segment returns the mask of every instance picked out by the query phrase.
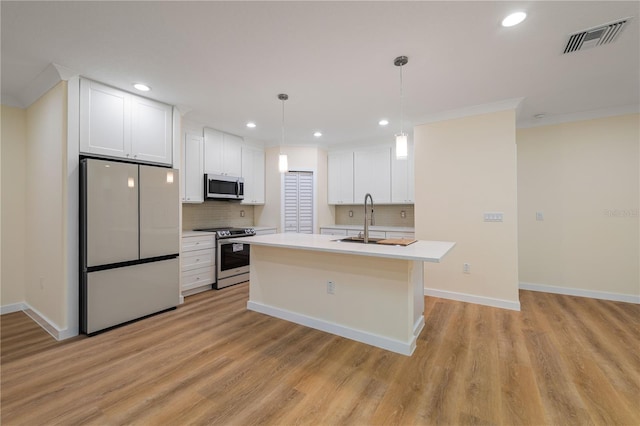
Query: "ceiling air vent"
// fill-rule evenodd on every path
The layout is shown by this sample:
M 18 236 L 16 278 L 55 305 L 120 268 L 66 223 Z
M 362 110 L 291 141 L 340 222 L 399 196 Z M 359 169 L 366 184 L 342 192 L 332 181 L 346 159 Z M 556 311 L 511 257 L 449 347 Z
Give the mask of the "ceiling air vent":
M 581 31 L 570 35 L 567 43 L 564 49 L 564 54 L 594 47 L 613 42 L 617 39 L 625 25 L 631 18 L 625 18 L 608 24 L 604 24 L 590 29 Z

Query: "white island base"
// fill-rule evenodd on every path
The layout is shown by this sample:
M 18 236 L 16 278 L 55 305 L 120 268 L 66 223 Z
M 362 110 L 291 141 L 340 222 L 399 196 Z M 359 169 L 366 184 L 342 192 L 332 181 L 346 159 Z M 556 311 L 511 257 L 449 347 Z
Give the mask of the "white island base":
M 288 234 L 278 234 L 257 237 L 243 238 L 242 243 L 251 243 L 250 288 L 250 299 L 247 305 L 248 309 L 406 355 L 411 355 L 416 347 L 416 340 L 424 325 L 424 298 L 423 261 L 436 262 L 453 247 L 454 243 L 420 241 L 409 247 L 384 247 L 332 241 L 336 236 Z M 437 247 L 437 253 L 428 256 L 418 252 L 420 242 L 425 250 Z

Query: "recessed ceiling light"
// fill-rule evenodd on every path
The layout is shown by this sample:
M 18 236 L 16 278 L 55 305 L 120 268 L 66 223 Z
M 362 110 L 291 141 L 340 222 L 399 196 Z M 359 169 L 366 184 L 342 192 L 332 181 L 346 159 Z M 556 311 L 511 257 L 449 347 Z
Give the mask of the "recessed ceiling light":
M 322 135 L 323 134 L 319 131 L 317 131 L 313 133 L 313 136 L 316 137 L 321 137 Z
M 378 122 L 378 124 L 381 126 L 385 126 L 389 124 L 389 121 L 385 119 L 383 119 Z
M 527 16 L 525 12 L 516 12 L 509 15 L 505 18 L 504 18 L 502 22 L 502 26 L 507 27 L 515 26 L 525 20 L 526 16 Z
M 151 88 L 147 85 L 140 83 L 136 83 L 132 86 L 137 90 L 146 92 L 151 90 Z
M 247 122 L 246 125 L 246 127 L 250 128 L 254 128 L 256 127 L 256 123 L 252 122 Z

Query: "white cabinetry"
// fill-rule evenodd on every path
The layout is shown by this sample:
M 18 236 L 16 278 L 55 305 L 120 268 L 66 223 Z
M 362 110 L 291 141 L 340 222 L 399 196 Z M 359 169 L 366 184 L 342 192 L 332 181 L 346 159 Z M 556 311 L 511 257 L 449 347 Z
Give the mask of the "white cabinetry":
M 415 232 L 410 230 L 414 228 L 381 227 L 377 227 L 378 229 L 369 231 L 369 236 L 373 238 L 407 238 L 411 239 L 415 238 Z M 363 227 L 359 227 L 347 225 L 333 225 L 333 226 L 320 227 L 320 233 L 326 235 L 349 236 L 359 236 L 359 234 L 363 233 Z
M 370 193 L 375 203 L 391 203 L 391 151 L 390 147 L 386 146 L 380 148 L 370 149 L 354 152 L 354 200 L 357 202 L 364 201 L 365 194 Z
M 214 234 L 191 235 L 182 236 L 181 271 L 181 291 L 183 296 L 186 296 L 211 289 L 216 280 L 215 275 L 215 238 Z
M 242 146 L 242 171 L 241 175 L 244 179 L 244 197 L 243 204 L 265 204 L 265 154 L 264 149 L 247 146 Z
M 336 152 L 328 154 L 328 204 L 352 204 L 354 201 L 354 169 L 353 152 Z
M 200 203 L 204 202 L 204 189 L 203 152 L 203 137 L 192 133 L 186 133 L 183 148 L 183 159 L 184 163 L 182 168 L 183 172 L 183 192 L 182 201 L 189 203 Z
M 396 159 L 395 154 L 395 146 L 392 150 L 391 173 L 391 202 L 399 204 L 414 204 L 414 165 L 413 144 L 408 144 L 408 155 L 406 159 Z
M 205 173 L 211 174 L 235 176 L 241 176 L 242 170 L 242 148 L 243 140 L 241 137 L 225 133 L 214 129 L 204 128 L 204 154 L 205 158 L 204 163 L 204 169 Z
M 122 158 L 142 162 L 172 165 L 172 107 L 168 105 L 112 88 L 90 80 L 80 79 L 80 153 L 105 157 Z

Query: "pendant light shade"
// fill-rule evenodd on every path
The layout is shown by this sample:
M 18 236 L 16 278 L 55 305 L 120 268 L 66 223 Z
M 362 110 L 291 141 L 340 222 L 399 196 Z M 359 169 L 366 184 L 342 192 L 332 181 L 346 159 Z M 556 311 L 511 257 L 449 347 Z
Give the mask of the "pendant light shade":
M 288 158 L 287 154 L 284 154 L 280 153 L 279 156 L 279 160 L 278 165 L 280 174 L 281 173 L 287 173 L 288 171 Z
M 282 153 L 282 148 L 284 144 L 285 138 L 285 124 L 284 103 L 288 98 L 288 94 L 279 94 L 278 99 L 282 101 L 282 141 L 281 139 L 279 158 L 278 164 L 279 172 L 282 173 L 287 173 L 289 169 L 288 168 L 288 159 L 287 154 Z
M 408 149 L 407 134 L 403 132 L 403 90 L 402 71 L 402 67 L 408 63 L 408 57 L 404 56 L 400 56 L 394 59 L 394 65 L 400 67 L 400 133 L 395 135 L 396 149 L 396 159 L 406 159 L 408 155 Z
M 395 134 L 396 150 L 396 159 L 406 159 L 408 155 L 408 149 L 407 134 L 405 133 Z

